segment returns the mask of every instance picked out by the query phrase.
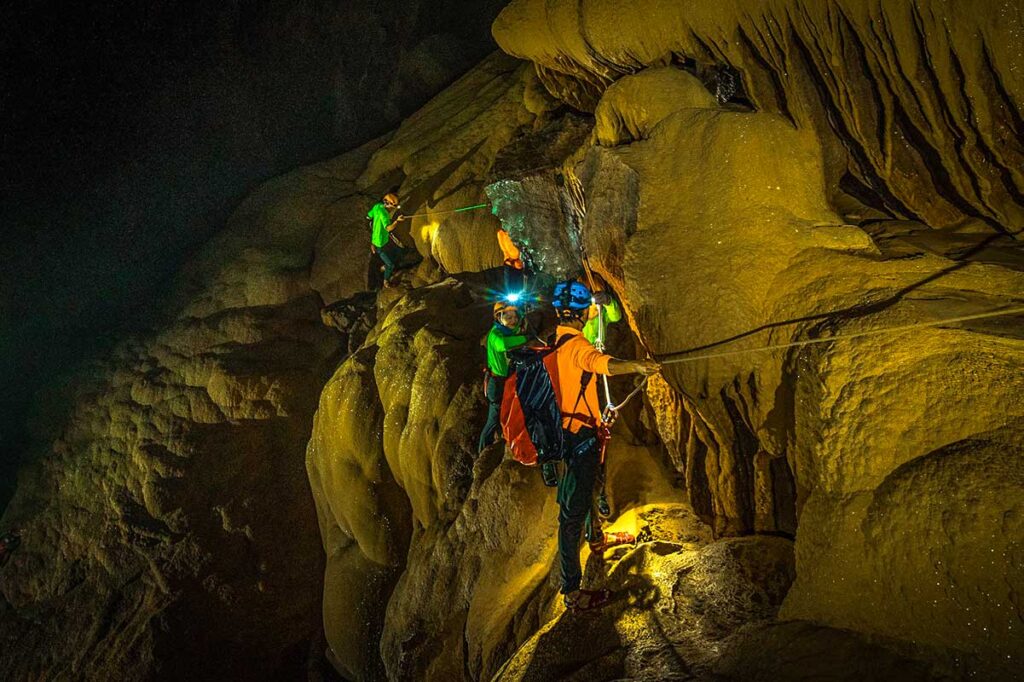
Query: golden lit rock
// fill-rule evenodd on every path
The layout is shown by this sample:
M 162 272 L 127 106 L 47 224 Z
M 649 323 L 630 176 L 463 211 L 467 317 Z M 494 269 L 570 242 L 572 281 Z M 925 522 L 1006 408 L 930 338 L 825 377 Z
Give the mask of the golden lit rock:
M 1019 113 L 1024 90 L 1020 50 L 1024 19 L 1019 5 L 1005 0 L 904 2 L 770 0 L 751 8 L 714 0 L 681 3 L 667 0 L 634 3 L 600 0 L 585 3 L 514 0 L 498 16 L 491 29 L 502 50 L 535 63 L 538 75 L 551 94 L 578 108 L 593 111 L 608 85 L 643 68 L 688 62 L 701 69 L 726 66 L 735 70 L 739 95 L 760 110 L 780 114 L 800 128 L 816 132 L 824 148 L 829 197 L 838 193 L 839 183 L 875 194 L 880 209 L 903 218 L 920 218 L 933 227 L 949 227 L 977 216 L 1008 231 L 1019 232 L 1024 213 L 1022 202 L 1024 155 Z
M 211 675 L 269 676 L 323 624 L 325 658 L 348 680 L 761 679 L 1012 679 L 1021 668 L 1023 557 L 1024 345 L 1020 314 L 958 322 L 941 321 L 1021 306 L 1024 258 L 1012 237 L 1022 219 L 1018 7 L 990 0 L 978 3 L 767 0 L 750 9 L 722 1 L 620 3 L 513 0 L 492 29 L 505 54 L 494 53 L 389 134 L 347 154 L 271 181 L 241 204 L 225 231 L 181 273 L 159 330 L 125 342 L 67 389 L 67 414 L 47 456 L 29 472 L 4 522 L 23 527 L 25 546 L 0 575 L 0 625 L 15 678 L 59 676 L 51 658 L 91 679 L 183 674 L 194 660 L 216 659 Z M 584 544 L 585 584 L 618 592 L 606 610 L 576 618 L 565 612 L 558 589 L 556 493 L 497 445 L 475 452 L 484 413 L 481 344 L 500 285 L 499 225 L 519 241 L 539 281 L 581 274 L 580 248 L 623 305 L 624 318 L 609 335 L 617 357 L 659 357 L 665 366 L 620 414 L 607 456 L 608 530 L 633 532 L 641 542 L 594 556 Z M 409 219 L 395 233 L 425 260 L 373 293 L 365 212 L 393 186 Z M 610 384 L 620 400 L 636 384 L 618 376 Z

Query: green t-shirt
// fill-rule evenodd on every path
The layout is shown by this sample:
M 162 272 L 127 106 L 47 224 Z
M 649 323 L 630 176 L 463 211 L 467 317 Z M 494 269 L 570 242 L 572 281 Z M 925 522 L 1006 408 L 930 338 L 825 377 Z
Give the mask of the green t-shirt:
M 528 340 L 527 336 L 517 334 L 512 330 L 495 322 L 487 337 L 487 360 L 490 371 L 496 376 L 508 377 L 509 363 L 506 355 L 507 351 L 524 345 Z
M 621 310 L 615 298 L 611 298 L 608 305 L 604 306 L 603 316 L 606 324 L 614 323 L 621 320 L 622 314 Z M 599 320 L 595 314 L 584 326 L 582 333 L 585 338 L 593 344 L 597 341 L 599 329 Z
M 387 228 L 392 222 L 391 217 L 384 204 L 380 202 L 372 206 L 366 217 L 372 221 L 372 232 L 371 241 L 374 247 L 380 248 L 386 245 L 390 239 L 390 234 Z

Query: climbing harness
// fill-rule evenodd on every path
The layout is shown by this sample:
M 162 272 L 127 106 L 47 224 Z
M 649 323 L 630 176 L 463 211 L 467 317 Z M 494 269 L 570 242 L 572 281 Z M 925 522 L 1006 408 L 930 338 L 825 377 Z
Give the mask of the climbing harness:
M 607 446 L 611 439 L 611 429 L 618 417 L 619 411 L 642 390 L 647 383 L 649 377 L 645 377 L 619 404 L 611 404 L 610 396 L 597 427 L 597 433 L 600 446 L 600 461 L 604 464 Z M 607 501 L 605 496 L 604 481 L 603 476 L 601 480 L 602 486 L 598 505 L 607 509 Z M 608 515 L 603 509 L 601 514 Z
M 842 339 L 851 339 L 869 336 L 903 332 L 918 328 L 938 326 L 954 323 L 1018 314 L 1024 314 L 1024 307 L 1016 307 L 963 316 L 933 320 L 897 326 L 803 340 L 754 348 L 741 349 L 696 355 L 689 355 L 692 351 L 684 351 L 664 355 L 657 361 L 662 364 L 673 364 L 698 360 L 730 356 L 753 352 L 776 350 L 831 342 Z

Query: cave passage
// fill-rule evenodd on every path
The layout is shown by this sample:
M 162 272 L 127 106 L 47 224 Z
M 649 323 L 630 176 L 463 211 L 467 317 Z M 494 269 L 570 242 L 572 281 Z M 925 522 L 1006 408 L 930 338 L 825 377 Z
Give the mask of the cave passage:
M 0 188 L 3 397 L 0 401 L 0 671 L 11 680 L 602 680 L 1017 680 L 1024 665 L 1024 232 L 1023 6 L 1006 0 L 766 1 L 759 3 L 578 0 L 270 0 L 258 3 L 61 4 L 44 0 L 0 8 L 0 55 L 11 68 L 0 97 Z

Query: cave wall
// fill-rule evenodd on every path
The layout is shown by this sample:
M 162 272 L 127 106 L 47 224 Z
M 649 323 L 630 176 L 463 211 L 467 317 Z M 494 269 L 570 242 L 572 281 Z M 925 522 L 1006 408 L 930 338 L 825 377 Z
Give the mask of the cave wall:
M 499 53 L 490 58 L 411 118 L 370 158 L 360 183 L 398 183 L 405 211 L 419 216 L 403 224 L 399 233 L 428 259 L 401 289 L 383 291 L 377 300 L 379 320 L 361 348 L 340 365 L 323 394 L 306 457 L 327 555 L 324 597 L 325 628 L 330 657 L 338 669 L 360 680 L 380 677 L 461 676 L 468 662 L 461 643 L 469 620 L 483 623 L 481 651 L 469 657 L 493 656 L 491 646 L 509 647 L 504 628 L 516 614 L 490 609 L 466 616 L 473 600 L 483 603 L 486 598 L 474 585 L 503 558 L 510 565 L 494 576 L 491 592 L 517 604 L 533 597 L 551 557 L 550 523 L 537 527 L 517 522 L 518 512 L 550 504 L 524 472 L 506 464 L 482 492 L 472 470 L 481 409 L 479 397 L 481 346 L 490 316 L 487 290 L 495 284 L 475 273 L 502 263 L 494 232 L 501 224 L 488 210 L 452 214 L 448 209 L 487 201 L 484 190 L 493 160 L 516 136 L 540 126 L 554 105 L 526 66 Z M 348 257 L 347 250 L 329 244 L 331 229 L 321 235 L 312 270 L 338 274 L 334 259 Z M 461 276 L 438 282 L 438 267 Z M 515 578 L 516 585 L 505 585 L 501 575 Z M 493 670 L 505 656 L 486 663 Z M 505 514 L 508 524 L 493 522 Z
M 1019 233 L 1024 219 L 1024 126 L 1020 114 L 1024 89 L 1019 45 L 1024 19 L 1020 6 L 999 0 L 964 3 L 953 0 L 917 0 L 896 3 L 873 0 L 773 0 L 749 8 L 743 3 L 708 0 L 686 3 L 654 0 L 638 3 L 513 0 L 491 27 L 502 50 L 532 62 L 550 93 L 576 107 L 592 112 L 607 87 L 619 78 L 652 66 L 678 64 L 696 71 L 719 65 L 737 70 L 743 84 L 739 96 L 759 110 L 778 113 L 803 130 L 813 130 L 822 144 L 829 195 L 841 188 L 890 216 L 919 220 L 937 229 L 976 220 L 1009 233 Z
M 168 283 L 221 230 L 241 200 L 264 182 L 302 165 L 330 158 L 385 133 L 495 49 L 488 27 L 504 3 L 498 0 L 404 0 L 382 3 L 369 0 L 273 0 L 213 3 L 190 0 L 170 0 L 156 4 L 120 4 L 91 0 L 68 6 L 45 0 L 26 6 L 0 8 L 0 56 L 6 67 L 0 105 L 4 136 L 0 151 L 0 221 L 4 226 L 0 278 L 0 380 L 8 389 L 0 398 L 0 509 L 9 502 L 18 465 L 38 455 L 30 425 L 35 391 L 63 383 L 78 364 L 107 354 L 120 338 L 168 322 L 161 314 Z
M 628 428 L 627 472 L 610 488 L 628 500 L 618 523 L 659 504 L 691 509 L 717 537 L 752 533 L 796 534 L 796 580 L 782 605 L 783 617 L 821 624 L 800 631 L 765 630 L 764 641 L 778 661 L 815 648 L 842 628 L 870 634 L 955 671 L 1007 676 L 1020 641 L 1013 629 L 1013 596 L 1022 577 L 1013 558 L 1021 530 L 1012 522 L 1022 501 L 1007 463 L 1019 459 L 1020 327 L 1012 318 L 782 351 L 728 356 L 673 365 L 647 389 L 646 407 Z M 577 181 L 583 205 L 581 232 L 593 266 L 621 296 L 638 347 L 659 356 L 683 350 L 734 350 L 980 312 L 1014 304 L 1023 283 L 1019 270 L 986 260 L 956 262 L 935 249 L 896 253 L 892 243 L 875 239 L 828 199 L 824 150 L 815 130 L 795 128 L 782 115 L 719 104 L 696 77 L 679 68 L 657 67 L 617 80 L 597 103 L 591 136 L 561 159 L 524 159 L 532 144 L 549 139 L 549 121 L 524 128 L 494 162 L 516 157 L 521 167 L 486 187 L 497 215 L 555 275 L 573 266 L 567 234 L 566 187 Z M 413 421 L 404 399 L 378 419 L 396 418 L 402 437 L 383 436 L 395 477 L 416 509 L 407 562 L 392 589 L 381 627 L 383 664 L 391 679 L 498 676 L 526 680 L 552 669 L 618 676 L 629 672 L 629 652 L 664 646 L 686 650 L 670 623 L 658 623 L 663 641 L 595 636 L 595 648 L 548 651 L 545 640 L 559 619 L 553 593 L 550 498 L 514 499 L 515 513 L 493 506 L 509 502 L 499 484 L 519 491 L 519 469 L 486 456 L 474 467 L 470 490 L 445 491 L 438 468 L 465 466 L 474 433 L 462 433 L 459 446 L 416 448 L 423 474 L 406 481 L 408 442 L 435 443 L 448 420 Z M 464 343 L 485 332 L 460 327 L 468 311 L 487 314 L 480 284 L 474 300 L 454 291 L 432 305 L 424 323 L 441 330 L 450 343 Z M 456 272 L 466 247 L 450 240 L 478 238 L 456 230 L 435 232 L 428 249 Z M 475 382 L 471 375 L 451 384 L 438 396 L 422 396 L 427 414 L 462 401 Z M 926 679 L 936 671 L 879 653 L 877 674 Z M 382 295 L 390 316 L 420 316 L 425 295 Z M 432 351 L 414 363 L 395 357 L 415 392 L 421 374 L 439 365 Z M 643 607 L 610 616 L 616 631 L 639 632 Z M 705 660 L 691 652 L 687 660 L 701 669 L 743 670 L 752 661 Z M 959 559 L 965 548 L 983 545 L 996 553 L 982 576 L 980 564 Z M 548 519 L 521 536 L 522 503 Z M 431 133 L 426 115 L 411 123 L 403 139 L 421 139 Z M 664 483 L 622 495 L 651 474 L 640 474 L 644 460 Z M 925 567 L 932 567 L 936 590 L 913 589 Z M 388 395 L 393 378 L 376 367 L 378 395 Z M 390 342 L 371 333 L 368 350 L 379 354 Z M 953 479 L 965 482 L 964 498 L 945 492 Z M 321 508 L 346 492 L 325 488 Z M 319 428 L 344 429 L 343 413 Z M 470 227 L 476 222 L 456 215 L 451 224 Z M 930 531 L 940 517 L 951 534 Z M 415 194 L 415 180 L 407 175 L 403 188 Z M 863 641 L 845 654 L 859 659 Z M 904 533 L 923 539 L 907 544 Z
M 502 49 L 532 60 L 551 94 L 595 113 L 594 147 L 572 170 L 584 181 L 589 207 L 583 235 L 596 268 L 621 292 L 630 321 L 650 352 L 708 350 L 731 338 L 728 350 L 995 309 L 1019 301 L 1020 273 L 993 260 L 973 263 L 950 260 L 942 248 L 910 249 L 899 262 L 850 223 L 870 217 L 847 192 L 888 216 L 918 219 L 918 227 L 963 228 L 977 217 L 996 230 L 1016 233 L 1020 224 L 1018 136 L 1008 136 L 1019 120 L 1019 58 L 1010 46 L 1020 10 L 1001 4 L 955 8 L 945 3 L 775 3 L 741 15 L 728 2 L 690 6 L 652 2 L 642 10 L 599 3 L 517 3 L 510 4 L 493 27 Z M 766 356 L 727 357 L 676 364 L 666 374 L 672 393 L 654 384 L 654 397 L 669 414 L 656 418 L 696 508 L 723 533 L 790 528 L 798 510 L 797 579 L 782 614 L 956 649 L 999 667 L 1002 656 L 1020 649 L 1013 604 L 1020 579 L 1015 557 L 1020 494 L 1004 494 L 1007 464 L 989 460 L 999 442 L 1008 461 L 1019 461 L 1019 324 L 1011 319 Z M 701 74 L 693 63 L 725 63 L 739 70 L 748 102 L 712 103 L 695 80 L 662 64 Z M 960 557 L 985 536 L 999 588 Z M 992 490 L 999 503 L 963 505 L 945 489 L 956 479 L 968 490 Z M 891 571 L 895 555 L 910 562 L 902 576 Z M 935 577 L 934 590 L 919 587 L 921 572 Z M 940 538 L 928 530 L 940 517 L 947 530 Z M 946 411 L 953 402 L 966 408 L 954 418 Z M 926 541 L 906 546 L 904 533 Z M 874 530 L 882 518 L 891 535 Z
M 1014 678 L 1022 646 L 1016 600 L 1021 588 L 1022 343 L 1019 316 L 667 365 L 619 422 L 608 461 L 613 529 L 641 533 L 643 545 L 602 558 L 583 551 L 589 577 L 625 595 L 607 610 L 581 622 L 567 617 L 557 595 L 555 500 L 533 471 L 506 460 L 497 446 L 472 459 L 484 409 L 478 371 L 500 256 L 493 232 L 505 219 L 522 239 L 551 246 L 560 269 L 574 266 L 564 220 L 575 219 L 594 268 L 620 296 L 626 313 L 611 346 L 619 356 L 730 351 L 921 322 L 1019 304 L 1024 271 L 993 218 L 975 234 L 938 209 L 936 223 L 914 222 L 876 197 L 870 211 L 834 187 L 861 162 L 834 128 L 769 107 L 755 86 L 757 68 L 740 69 L 752 107 L 715 98 L 686 59 L 616 61 L 654 47 L 611 5 L 550 3 L 517 24 L 524 3 L 513 3 L 494 28 L 503 45 L 529 46 L 534 65 L 495 53 L 386 136 L 356 151 L 271 181 L 242 205 L 225 230 L 179 275 L 166 328 L 130 341 L 68 393 L 73 410 L 55 431 L 53 453 L 28 475 L 4 521 L 24 528 L 25 547 L 0 574 L 4 666 L 24 676 L 130 679 L 195 671 L 290 671 L 322 646 L 336 670 L 353 679 L 615 679 L 648 675 L 852 679 Z M 368 296 L 364 211 L 390 185 L 398 185 L 407 214 L 398 233 L 425 258 L 393 287 Z M 552 20 L 618 22 L 614 40 L 634 47 L 604 55 L 588 40 L 551 47 L 543 27 Z M 700 6 L 689 20 L 724 19 L 728 5 Z M 582 68 L 559 52 L 579 48 L 600 66 Z M 491 199 L 494 211 L 446 212 Z M 922 198 L 939 190 L 921 173 Z M 716 45 L 714 32 L 685 39 Z
M 321 552 L 303 458 L 318 395 L 348 340 L 321 322 L 321 297 L 311 286 L 309 264 L 317 232 L 352 213 L 364 214 L 371 200 L 361 195 L 355 181 L 378 142 L 343 157 L 278 178 L 245 201 L 224 230 L 178 277 L 166 314 L 170 322 L 154 332 L 123 341 L 109 357 L 78 374 L 52 406 L 46 433 L 52 440 L 48 455 L 24 473 L 18 492 L 4 516 L 4 526 L 19 528 L 24 544 L 0 574 L 0 627 L 5 644 L 0 653 L 6 673 L 17 679 L 169 679 L 280 675 L 304 668 L 310 642 L 320 628 Z
M 1012 604 L 1021 576 L 1015 556 L 1020 530 L 1014 520 L 1023 501 L 1008 469 L 1020 456 L 1020 325 L 1011 319 L 956 327 L 923 328 L 895 336 L 869 337 L 781 351 L 724 356 L 669 365 L 664 375 L 693 425 L 685 447 L 703 452 L 686 464 L 703 467 L 715 529 L 723 533 L 790 529 L 778 524 L 797 503 L 797 577 L 781 615 L 958 649 L 994 662 L 1020 647 Z M 624 77 L 599 103 L 596 136 L 605 143 L 591 150 L 579 166 L 581 177 L 593 177 L 586 194 L 597 197 L 583 231 L 596 266 L 621 293 L 631 323 L 655 357 L 681 350 L 732 351 L 822 335 L 838 335 L 1012 306 L 1024 284 L 1020 271 L 980 262 L 961 267 L 935 255 L 907 260 L 887 260 L 863 231 L 845 222 L 825 201 L 820 151 L 813 133 L 791 129 L 775 114 L 734 112 L 713 107 L 686 107 L 694 99 L 675 94 L 667 80 L 683 85 L 680 77 L 663 72 Z M 623 208 L 599 199 L 627 171 L 637 175 L 636 221 L 631 237 L 605 237 L 621 228 Z M 635 120 L 642 137 L 627 136 L 625 145 L 600 128 L 608 121 Z M 962 558 L 981 537 L 994 559 L 984 570 Z M 681 103 L 679 109 L 658 121 L 647 117 L 658 96 Z M 640 87 L 635 99 L 617 99 L 619 87 Z M 926 566 L 935 588 L 918 587 Z M 671 430 L 664 441 L 683 440 Z
M 303 458 L 321 390 L 354 391 L 343 374 L 331 378 L 341 357 L 360 345 L 376 314 L 363 303 L 370 279 L 365 245 L 366 211 L 387 187 L 401 183 L 412 214 L 483 201 L 483 179 L 492 157 L 518 131 L 553 105 L 529 70 L 512 58 L 494 55 L 425 112 L 432 113 L 412 135 L 404 129 L 333 160 L 310 166 L 269 182 L 242 203 L 226 226 L 177 276 L 160 312 L 161 328 L 124 340 L 108 358 L 80 373 L 45 408 L 41 438 L 51 446 L 39 463 L 27 469 L 3 525 L 20 529 L 24 545 L 0 575 L 4 668 L 21 677 L 120 679 L 286 675 L 303 668 L 323 625 L 321 613 L 350 626 L 350 602 L 392 585 L 408 544 L 401 536 L 408 493 L 389 497 L 397 535 L 387 550 L 362 555 L 354 543 L 330 534 L 334 517 L 351 533 L 351 521 L 316 506 L 320 488 L 306 478 Z M 498 220 L 484 211 L 474 214 L 427 216 L 403 224 L 402 236 L 429 258 L 413 277 L 415 287 L 438 281 L 439 263 L 459 272 L 501 263 L 494 235 Z M 386 489 L 397 477 L 415 497 L 420 524 L 447 512 L 421 470 L 414 428 L 399 447 L 389 440 L 388 453 L 400 458 L 373 473 Z M 397 373 L 382 401 L 391 412 L 382 433 L 401 441 L 406 411 L 423 427 L 433 418 L 414 410 Z M 366 580 L 367 589 L 321 605 L 324 574 L 330 586 L 352 585 L 352 571 L 339 572 L 334 555 L 345 550 Z M 372 635 L 336 655 L 334 663 L 364 661 L 369 678 L 384 665 L 367 652 L 378 647 Z M 322 470 L 324 485 L 349 483 L 347 470 Z M 321 450 L 339 467 L 336 434 L 326 436 Z M 424 391 L 453 367 L 447 363 L 426 373 Z M 406 336 L 394 335 L 392 362 L 401 361 Z M 328 553 L 326 568 L 317 538 L 318 515 Z M 456 419 L 459 405 L 451 409 L 464 440 L 475 427 Z M 475 399 L 477 370 L 466 364 L 474 386 L 459 389 Z M 373 420 L 350 433 L 376 433 Z M 319 423 L 332 424 L 322 398 Z M 407 473 L 398 476 L 401 458 L 409 460 Z M 437 150 L 457 150 L 456 163 Z M 363 602 L 376 615 L 381 602 Z

